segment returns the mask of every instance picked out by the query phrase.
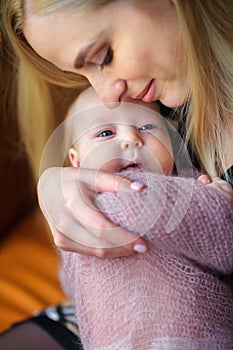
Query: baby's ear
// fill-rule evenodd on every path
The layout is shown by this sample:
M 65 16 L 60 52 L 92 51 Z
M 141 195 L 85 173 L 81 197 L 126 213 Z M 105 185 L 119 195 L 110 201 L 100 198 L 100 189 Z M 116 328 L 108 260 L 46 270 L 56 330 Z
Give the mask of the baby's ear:
M 72 147 L 69 149 L 68 156 L 69 154 L 69 159 L 73 167 L 80 167 L 80 163 L 79 159 L 78 152 L 74 147 Z

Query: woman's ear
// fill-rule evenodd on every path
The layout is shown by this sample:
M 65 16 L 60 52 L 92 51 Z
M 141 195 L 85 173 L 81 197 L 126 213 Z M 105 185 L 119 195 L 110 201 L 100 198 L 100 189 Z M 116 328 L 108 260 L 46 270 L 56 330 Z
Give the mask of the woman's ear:
M 68 156 L 69 154 L 69 159 L 73 167 L 80 167 L 80 164 L 78 152 L 74 147 L 72 147 L 69 149 Z

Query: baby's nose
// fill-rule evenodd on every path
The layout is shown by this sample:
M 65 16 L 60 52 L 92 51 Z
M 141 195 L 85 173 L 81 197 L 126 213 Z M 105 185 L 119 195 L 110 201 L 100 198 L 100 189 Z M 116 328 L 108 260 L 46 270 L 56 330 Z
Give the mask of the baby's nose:
M 132 149 L 136 147 L 141 148 L 143 144 L 142 139 L 141 141 L 140 137 L 133 136 L 133 137 L 125 139 L 121 141 L 121 149 L 123 150 Z

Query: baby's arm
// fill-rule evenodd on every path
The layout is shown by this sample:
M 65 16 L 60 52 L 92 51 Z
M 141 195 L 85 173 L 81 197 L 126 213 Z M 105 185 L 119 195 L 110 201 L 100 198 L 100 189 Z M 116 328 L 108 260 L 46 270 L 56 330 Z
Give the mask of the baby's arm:
M 210 180 L 208 176 L 206 175 L 202 175 L 198 177 L 197 181 L 205 185 L 206 185 L 210 186 L 208 187 L 216 191 L 226 199 L 232 204 L 233 204 L 233 189 L 230 183 L 217 177 Z
M 204 348 L 202 341 L 208 342 L 208 349 L 213 348 L 216 340 L 206 333 L 206 339 L 202 339 L 197 329 L 202 332 L 205 327 L 211 330 L 223 328 L 227 330 L 227 319 L 231 320 L 232 310 L 228 295 L 229 290 L 207 269 L 202 269 L 201 265 L 207 265 L 224 273 L 232 270 L 233 216 L 232 206 L 222 197 L 196 181 L 183 178 L 165 177 L 147 173 L 148 187 L 146 191 L 132 196 L 104 193 L 97 196 L 96 202 L 101 210 L 113 221 L 138 233 L 145 234 L 151 248 L 145 255 L 136 254 L 130 257 L 105 260 L 83 256 L 73 253 L 61 251 L 66 280 L 65 284 L 70 284 L 77 311 L 77 318 L 82 340 L 86 349 L 137 349 L 140 343 L 144 349 L 175 347 L 180 349 Z M 179 219 L 168 233 L 167 227 L 172 216 Z M 230 342 L 229 336 L 216 334 L 212 336 Z M 132 178 L 143 180 L 143 173 L 133 173 Z M 176 341 L 191 341 L 192 344 L 175 344 Z M 195 325 L 189 316 L 195 313 Z M 224 322 L 219 316 L 219 312 L 224 315 Z M 212 290 L 219 292 L 213 297 Z M 163 344 L 166 338 L 169 344 Z
M 113 194 L 107 193 L 99 195 L 96 199 L 96 203 L 100 210 L 104 212 L 110 219 L 120 226 L 126 226 L 128 230 L 145 236 L 148 243 L 152 243 L 164 250 L 186 257 L 225 274 L 232 272 L 233 268 L 233 205 L 215 190 L 208 190 L 208 186 L 204 186 L 198 181 L 191 181 L 187 178 L 164 176 L 150 173 L 146 173 L 148 189 L 141 193 L 133 196 L 127 196 L 123 202 L 124 196 L 120 196 L 120 198 Z M 134 173 L 129 175 L 141 182 L 145 181 L 142 173 Z

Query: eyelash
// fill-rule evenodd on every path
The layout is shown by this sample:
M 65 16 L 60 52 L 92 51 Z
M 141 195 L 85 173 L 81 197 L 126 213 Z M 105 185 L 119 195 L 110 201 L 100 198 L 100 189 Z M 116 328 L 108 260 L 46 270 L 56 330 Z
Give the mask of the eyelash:
M 100 69 L 103 70 L 105 66 L 109 64 L 109 62 L 110 64 L 113 58 L 113 51 L 110 46 L 107 51 L 106 56 L 105 55 L 104 59 L 100 65 Z
M 115 132 L 109 129 L 107 129 L 102 131 L 96 136 L 99 137 L 107 137 L 112 136 L 116 133 Z M 146 124 L 144 125 L 140 128 L 138 130 L 143 132 L 144 131 L 152 130 L 156 128 L 156 126 L 152 124 Z M 111 134 L 112 135 L 107 135 L 101 136 L 102 134 L 107 133 L 110 132 Z
M 147 124 L 145 125 L 144 125 L 140 128 L 138 129 L 141 131 L 146 131 L 144 130 L 148 131 L 146 130 L 151 130 L 155 128 L 155 125 L 151 124 Z M 149 125 L 149 128 L 145 129 L 142 128 L 148 127 Z
M 108 137 L 114 135 L 114 132 L 112 130 L 108 129 L 102 131 L 96 136 L 99 137 Z M 111 132 L 111 135 L 108 135 L 102 136 L 100 135 L 108 132 Z

